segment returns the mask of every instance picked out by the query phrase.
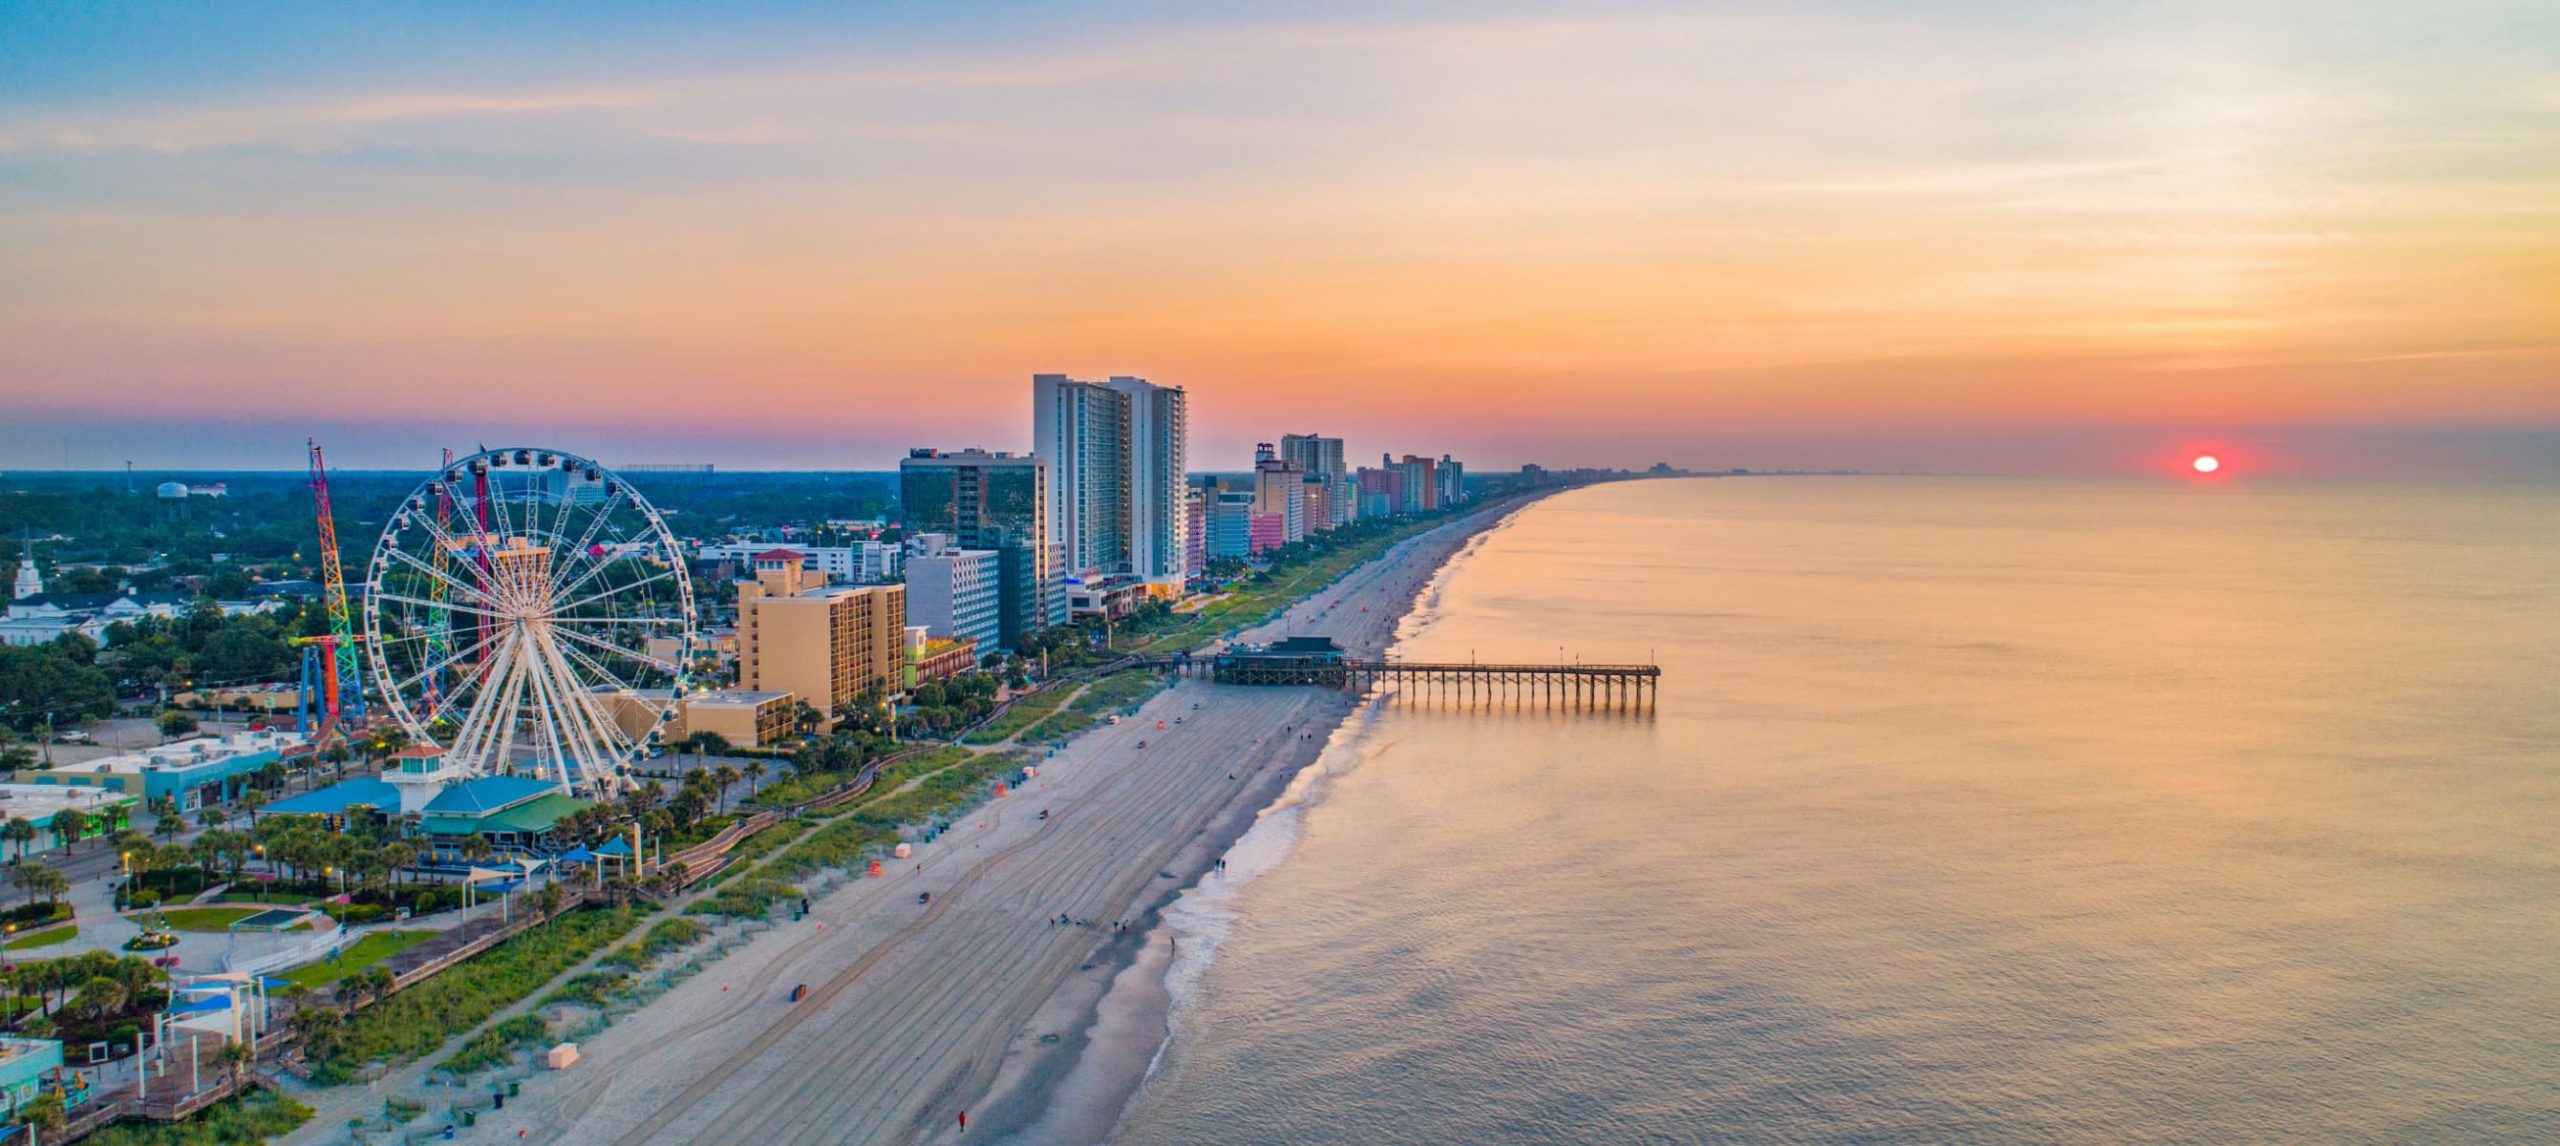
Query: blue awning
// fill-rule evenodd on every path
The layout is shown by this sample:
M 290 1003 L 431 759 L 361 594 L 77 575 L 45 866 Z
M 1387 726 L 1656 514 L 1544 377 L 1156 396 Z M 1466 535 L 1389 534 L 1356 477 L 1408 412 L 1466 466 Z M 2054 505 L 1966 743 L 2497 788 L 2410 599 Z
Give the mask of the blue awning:
M 582 863 L 594 862 L 598 857 L 595 853 L 589 851 L 583 847 L 577 847 L 557 857 L 561 862 Z
M 510 893 L 523 887 L 526 881 L 522 879 L 495 881 L 474 885 L 479 891 L 484 892 Z
M 230 1009 L 231 1004 L 230 996 L 226 993 L 197 999 L 182 1003 L 174 1003 L 167 1012 L 173 1014 L 191 1014 Z

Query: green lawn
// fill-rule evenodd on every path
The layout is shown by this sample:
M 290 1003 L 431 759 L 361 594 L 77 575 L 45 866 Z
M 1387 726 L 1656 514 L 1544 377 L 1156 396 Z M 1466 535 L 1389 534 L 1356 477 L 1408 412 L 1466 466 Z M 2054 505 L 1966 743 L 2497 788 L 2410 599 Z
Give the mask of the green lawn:
M 438 934 L 432 931 L 391 931 L 366 934 L 345 950 L 335 964 L 324 960 L 287 971 L 280 978 L 315 990 L 417 945 Z
M 222 904 L 266 903 L 271 905 L 286 906 L 308 905 L 317 901 L 318 897 L 291 893 L 267 893 L 263 895 L 253 890 L 230 890 L 222 893 L 214 898 L 212 902 Z
M 234 923 L 257 913 L 259 909 L 254 907 L 184 907 L 169 909 L 158 913 L 171 930 L 193 932 L 225 932 Z M 136 913 L 133 918 L 147 924 L 157 922 L 152 912 Z
M 9 950 L 19 950 L 46 947 L 65 943 L 77 936 L 78 929 L 76 924 L 51 929 L 8 940 L 4 947 Z

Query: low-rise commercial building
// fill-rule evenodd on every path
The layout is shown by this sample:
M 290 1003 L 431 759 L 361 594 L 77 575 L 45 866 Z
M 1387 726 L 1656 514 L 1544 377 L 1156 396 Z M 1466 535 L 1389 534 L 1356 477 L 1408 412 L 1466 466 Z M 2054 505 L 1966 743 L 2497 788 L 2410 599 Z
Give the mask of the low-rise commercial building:
M 1080 618 L 1090 616 L 1116 620 L 1129 615 L 1154 595 L 1148 583 L 1128 577 L 1111 577 L 1088 582 L 1070 581 L 1068 588 L 1070 617 Z
M 448 862 L 462 857 L 475 837 L 497 847 L 546 853 L 564 845 L 556 830 L 560 820 L 588 806 L 587 802 L 562 793 L 556 782 L 517 776 L 488 776 L 453 784 L 442 791 L 423 810 L 419 831 L 427 839 L 429 854 Z
M 922 683 L 949 679 L 978 668 L 979 645 L 972 639 L 937 639 L 923 626 L 910 626 L 907 632 L 907 647 L 908 666 L 903 686 L 910 691 Z
M 871 584 L 893 580 L 900 573 L 902 553 L 895 542 L 865 541 L 850 546 L 836 547 L 790 547 L 801 556 L 804 569 L 818 573 L 833 583 Z M 702 546 L 697 553 L 697 560 L 713 563 L 731 563 L 742 569 L 750 567 L 756 555 L 776 549 L 771 543 L 722 543 Z
M 678 720 L 669 730 L 670 739 L 679 739 L 701 733 L 715 733 L 738 747 L 760 747 L 781 741 L 792 733 L 796 696 L 787 691 L 733 689 L 692 694 L 682 699 Z
M 20 1111 L 39 1097 L 48 1084 L 48 1078 L 63 1066 L 62 1045 L 59 1041 L 0 1036 L 0 1117 L 15 1123 Z M 28 1136 L 31 1141 L 34 1135 L 31 1129 Z
M 299 734 L 281 731 L 242 732 L 228 737 L 185 740 L 138 752 L 19 774 L 22 781 L 39 785 L 89 786 L 141 797 L 147 802 L 164 797 L 175 799 L 182 811 L 191 812 L 207 805 L 227 803 L 246 787 L 248 775 L 270 765 L 302 757 L 310 747 Z
M 67 810 L 78 811 L 92 827 L 84 836 L 99 834 L 98 826 L 105 825 L 104 831 L 129 823 L 142 798 L 101 787 L 0 783 L 0 821 L 13 818 L 26 819 L 38 829 L 38 837 L 25 845 L 25 853 L 32 855 L 55 849 L 62 842 L 53 834 L 55 815 Z M 14 858 L 18 853 L 14 846 L 6 853 Z

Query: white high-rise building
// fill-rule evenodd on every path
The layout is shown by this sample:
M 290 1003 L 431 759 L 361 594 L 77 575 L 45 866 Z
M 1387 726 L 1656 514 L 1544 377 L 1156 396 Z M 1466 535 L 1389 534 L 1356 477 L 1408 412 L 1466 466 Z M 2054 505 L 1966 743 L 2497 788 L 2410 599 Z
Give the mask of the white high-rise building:
M 925 627 L 933 637 L 970 639 L 978 642 L 982 654 L 996 650 L 1001 633 L 1000 584 L 1001 557 L 995 550 L 962 549 L 950 534 L 926 533 L 908 537 L 909 556 L 906 561 L 906 624 Z
M 1051 539 L 1066 550 L 1065 573 L 1082 581 L 1125 575 L 1178 589 L 1183 582 L 1189 526 L 1184 504 L 1187 463 L 1187 397 L 1180 387 L 1161 387 L 1135 377 L 1116 376 L 1104 383 L 1082 382 L 1061 374 L 1034 375 L 1034 454 L 1048 460 Z
M 1186 557 L 1189 527 L 1187 508 L 1187 396 L 1181 388 L 1157 386 L 1139 378 L 1114 376 L 1107 386 L 1129 399 L 1130 451 L 1127 467 L 1130 504 L 1128 539 L 1130 574 L 1177 595 L 1187 580 Z
M 1066 550 L 1065 575 L 1080 581 L 1126 572 L 1130 502 L 1128 480 L 1130 409 L 1129 396 L 1102 384 L 1078 381 L 1061 374 L 1034 375 L 1034 454 L 1048 460 L 1051 539 Z

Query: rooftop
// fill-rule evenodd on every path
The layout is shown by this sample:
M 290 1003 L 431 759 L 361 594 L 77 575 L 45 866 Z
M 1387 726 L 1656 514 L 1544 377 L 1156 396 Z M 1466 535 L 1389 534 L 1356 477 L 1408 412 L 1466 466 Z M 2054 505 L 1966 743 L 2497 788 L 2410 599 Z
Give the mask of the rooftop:
M 285 731 L 242 732 L 222 738 L 204 737 L 185 740 L 140 751 L 55 767 L 51 771 L 68 774 L 130 774 L 197 767 L 255 753 L 274 752 L 279 754 L 306 746 L 300 734 Z
M 558 785 L 549 781 L 523 777 L 489 776 L 462 782 L 445 789 L 425 806 L 424 813 L 431 815 L 484 816 L 532 801 L 544 795 L 558 793 Z
M 400 792 L 394 785 L 376 778 L 362 777 L 343 781 L 328 787 L 295 795 L 268 805 L 262 810 L 268 814 L 343 815 L 348 807 L 361 804 L 396 813 L 401 807 Z
M 530 833 L 546 830 L 563 818 L 587 807 L 588 802 L 554 791 L 540 798 L 483 818 L 481 826 L 485 829 Z
M 751 707 L 779 700 L 789 699 L 793 693 L 781 690 L 757 690 L 731 689 L 692 694 L 684 699 L 687 706 L 740 706 Z
M 12 817 L 23 818 L 41 825 L 48 823 L 55 813 L 67 809 L 93 812 L 106 807 L 137 803 L 138 797 L 113 792 L 103 788 L 71 785 L 42 785 L 11 783 L 0 783 L 0 818 Z
M 0 1036 L 0 1062 L 17 1059 L 22 1056 L 43 1054 L 49 1051 L 56 1052 L 55 1056 L 58 1060 L 59 1041 L 9 1036 Z

